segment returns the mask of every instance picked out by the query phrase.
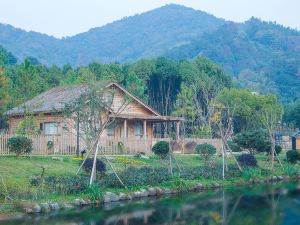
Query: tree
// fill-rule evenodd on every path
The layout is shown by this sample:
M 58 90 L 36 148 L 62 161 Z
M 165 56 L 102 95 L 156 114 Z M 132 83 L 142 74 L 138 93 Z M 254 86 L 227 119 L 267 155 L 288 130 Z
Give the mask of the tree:
M 82 87 L 81 93 L 78 97 L 78 93 L 74 93 L 74 100 L 66 104 L 63 111 L 64 118 L 64 122 L 68 124 L 68 129 L 70 132 L 77 131 L 77 133 L 85 142 L 89 151 L 86 155 L 86 160 L 90 154 L 94 154 L 94 163 L 90 180 L 90 185 L 94 182 L 96 174 L 95 168 L 97 155 L 99 150 L 101 135 L 106 128 L 108 126 L 114 123 L 116 118 L 126 107 L 130 100 L 125 95 L 123 102 L 117 108 L 113 103 L 115 93 L 114 89 L 108 89 L 105 82 L 87 84 Z M 84 159 L 77 173 L 78 173 L 85 161 Z M 108 159 L 106 158 L 107 162 L 111 165 L 112 169 L 114 170 Z M 124 184 L 122 182 L 116 174 L 121 183 Z
M 141 98 L 145 98 L 145 93 L 144 95 L 145 90 L 144 89 L 144 85 L 140 79 L 135 72 L 131 71 L 130 71 L 126 77 L 125 76 L 124 84 L 127 89 L 132 93 Z
M 233 118 L 234 132 L 237 133 L 249 130 L 252 130 L 261 128 L 263 126 L 259 120 L 255 119 L 256 117 L 257 110 L 260 106 L 260 100 L 262 96 L 251 92 L 250 90 L 242 89 L 232 88 L 230 89 L 224 89 L 217 97 L 218 102 L 231 107 L 235 106 L 235 113 Z
M 274 160 L 275 154 L 277 157 L 275 150 L 275 137 L 274 133 L 277 127 L 279 122 L 281 121 L 283 112 L 283 109 L 281 105 L 277 100 L 276 96 L 272 95 L 266 95 L 261 98 L 261 104 L 260 102 L 261 107 L 258 112 L 258 117 L 263 125 L 267 131 L 269 136 L 269 138 L 271 141 L 271 168 L 273 171 L 274 167 Z M 277 159 L 279 160 L 278 156 Z
M 202 137 L 212 137 L 210 119 L 213 112 L 213 108 L 211 102 L 225 87 L 231 87 L 231 80 L 220 68 L 209 60 L 203 57 L 197 57 L 192 62 L 184 61 L 180 62 L 179 67 L 179 73 L 183 80 L 181 87 L 181 92 L 177 95 L 177 99 L 175 107 L 174 115 L 179 115 L 188 118 L 184 127 L 189 127 L 191 128 L 186 130 L 188 135 L 190 134 Z
M 7 77 L 6 77 L 4 68 L 0 67 L 0 116 L 6 109 L 6 107 L 9 100 L 9 93 L 8 95 L 9 87 L 9 82 Z
M 298 100 L 285 106 L 285 108 L 283 118 L 283 122 L 284 122 L 290 126 L 291 126 L 295 128 L 300 128 L 300 100 Z
M 232 151 L 229 146 L 228 143 L 229 140 L 232 139 L 233 129 L 233 123 L 232 123 L 235 111 L 235 106 L 232 107 L 228 105 L 224 105 L 220 103 L 218 103 L 216 99 L 211 103 L 213 104 L 214 112 L 211 118 L 210 118 L 212 122 L 217 128 L 217 134 L 221 139 L 222 143 L 221 150 L 223 161 L 223 179 L 225 179 L 225 164 L 227 165 L 225 160 L 226 154 L 226 150 L 228 150 L 231 154 L 240 171 L 243 171 L 234 155 L 233 156 Z
M 5 128 L 7 125 L 5 121 L 5 117 L 1 115 L 5 112 L 6 108 L 7 110 L 7 106 L 8 104 L 10 99 L 9 94 L 9 82 L 7 77 L 5 74 L 4 68 L 0 67 L 0 129 Z
M 13 54 L 7 51 L 1 46 L 0 47 L 0 66 L 9 65 L 13 65 L 17 63 L 17 59 L 12 55 Z
M 37 126 L 37 121 L 35 117 L 30 113 L 25 111 L 23 120 L 20 121 L 15 131 L 16 134 L 19 135 L 23 136 L 28 135 L 37 135 L 40 131 Z
M 269 152 L 271 148 L 271 142 L 269 138 L 269 134 L 264 130 L 256 130 L 252 131 L 246 131 L 238 134 L 233 138 L 233 142 L 235 143 L 241 148 L 245 150 L 249 151 L 250 154 L 254 154 L 257 152 Z
M 187 86 L 184 82 L 181 86 L 181 91 L 177 96 L 176 104 L 175 109 L 172 114 L 176 116 L 184 118 L 183 125 L 184 133 L 188 135 L 190 134 L 195 135 L 196 121 L 197 116 L 200 112 L 199 113 L 195 108 L 195 107 L 193 99 L 193 90 L 187 87 Z
M 14 105 L 22 104 L 29 99 L 30 99 L 43 91 L 47 88 L 47 86 L 43 78 L 46 72 L 46 68 L 44 66 L 40 65 L 32 65 L 29 60 L 26 59 L 20 66 L 16 67 L 15 72 L 14 70 L 15 74 L 11 79 L 12 79 L 12 90 L 13 99 L 15 100 Z

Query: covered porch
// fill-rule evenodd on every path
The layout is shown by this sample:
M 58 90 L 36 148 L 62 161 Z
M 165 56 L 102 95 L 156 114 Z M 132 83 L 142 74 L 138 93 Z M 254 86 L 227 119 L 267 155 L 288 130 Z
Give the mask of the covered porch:
M 183 119 L 182 118 L 167 116 L 146 116 L 128 115 L 119 115 L 115 118 L 115 123 L 109 126 L 105 131 L 102 136 L 101 141 L 101 146 L 104 148 L 116 148 L 122 151 L 127 149 L 132 152 L 143 152 L 147 153 L 151 152 L 152 147 L 159 139 L 155 138 L 154 131 L 154 125 L 161 123 L 175 123 L 175 127 L 176 139 L 179 139 L 180 131 L 180 124 Z

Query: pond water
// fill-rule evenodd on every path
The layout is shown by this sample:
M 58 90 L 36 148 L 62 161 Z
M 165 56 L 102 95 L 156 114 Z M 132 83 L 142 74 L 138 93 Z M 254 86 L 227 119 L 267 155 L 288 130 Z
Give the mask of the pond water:
M 166 224 L 187 224 L 208 225 L 213 224 L 236 225 L 273 225 L 277 224 L 286 225 L 300 225 L 300 185 L 296 183 L 268 185 L 254 187 L 238 188 L 227 190 L 220 190 L 208 192 L 187 193 L 178 195 L 166 196 L 159 198 L 148 198 L 137 201 L 110 204 L 105 206 L 85 208 L 56 214 L 44 215 L 23 218 L 0 222 L 1 225 L 60 225 L 96 225 L 105 224 L 109 225 Z

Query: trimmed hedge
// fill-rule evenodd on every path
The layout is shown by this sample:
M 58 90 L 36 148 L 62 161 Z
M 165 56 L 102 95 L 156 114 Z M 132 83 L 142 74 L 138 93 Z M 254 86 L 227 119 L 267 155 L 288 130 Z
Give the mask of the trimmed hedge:
M 160 141 L 156 143 L 152 148 L 152 150 L 155 155 L 159 155 L 162 159 L 164 159 L 168 156 L 170 148 L 169 145 L 169 143 L 165 141 Z
M 243 154 L 239 156 L 238 157 L 237 159 L 241 166 L 246 167 L 256 167 L 257 165 L 257 161 L 255 157 L 253 156 L 255 155 L 247 154 Z
M 92 170 L 93 164 L 94 159 L 92 158 L 87 158 L 84 163 L 82 168 L 84 169 L 86 173 L 90 174 Z M 106 171 L 106 164 L 102 161 L 99 159 L 97 159 L 96 162 L 96 172 L 97 172 L 103 175 Z M 81 161 L 80 164 L 81 165 L 83 161 Z
M 216 150 L 217 151 L 215 147 L 214 146 L 210 144 L 204 143 L 205 144 L 200 144 L 196 146 L 196 153 L 200 154 L 205 160 L 207 160 L 215 154 L 216 154 Z
M 10 152 L 14 153 L 18 156 L 23 155 L 21 154 L 31 153 L 33 149 L 32 140 L 26 137 L 22 136 L 15 136 L 8 139 L 8 144 L 7 144 L 10 151 Z
M 295 150 L 289 150 L 288 152 L 287 150 L 286 157 L 286 158 L 288 162 L 293 164 L 297 163 L 298 160 L 299 162 L 300 158 L 300 154 L 299 151 Z

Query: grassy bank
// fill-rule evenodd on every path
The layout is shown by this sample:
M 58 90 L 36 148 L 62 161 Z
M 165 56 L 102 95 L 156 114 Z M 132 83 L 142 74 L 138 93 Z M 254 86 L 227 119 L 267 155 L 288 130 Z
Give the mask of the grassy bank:
M 31 182 L 32 177 L 41 175 L 43 166 L 45 169 L 44 177 L 69 177 L 71 181 L 74 177 L 79 165 L 79 160 L 69 156 L 63 157 L 62 161 L 53 160 L 51 156 L 39 157 L 40 156 L 24 157 L 4 156 L 0 158 L 0 174 L 2 178 L 0 181 L 0 199 L 1 203 L 0 210 L 0 215 L 14 215 L 22 212 L 20 205 L 31 202 L 71 202 L 78 198 L 87 199 L 100 197 L 104 192 L 109 191 L 117 193 L 124 192 L 130 192 L 153 186 L 158 186 L 163 188 L 180 189 L 188 189 L 200 183 L 205 186 L 213 184 L 217 182 L 221 185 L 227 187 L 245 183 L 252 179 L 263 179 L 267 177 L 274 176 L 294 175 L 299 173 L 300 169 L 298 165 L 291 165 L 284 160 L 286 154 L 282 153 L 280 156 L 284 168 L 284 172 L 279 163 L 275 163 L 275 168 L 273 172 L 270 171 L 270 162 L 265 154 L 260 154 L 256 155 L 258 162 L 258 168 L 246 169 L 241 173 L 236 170 L 232 173 L 233 168 L 235 164 L 232 158 L 227 160 L 229 174 L 224 182 L 220 176 L 221 172 L 222 158 L 217 156 L 212 159 L 211 162 L 206 162 L 197 155 L 175 155 L 178 166 L 173 161 L 174 173 L 173 177 L 162 182 L 152 184 L 142 183 L 138 185 L 130 185 L 125 188 L 119 187 L 106 186 L 100 182 L 96 188 L 70 192 L 49 191 L 42 186 L 33 186 Z M 139 169 L 145 167 L 151 168 L 160 172 L 159 168 L 168 168 L 168 160 L 162 160 L 158 157 L 153 155 L 148 158 L 136 158 L 132 156 L 112 156 L 111 162 L 117 172 L 122 174 L 122 172 L 135 168 Z M 191 170 L 196 169 L 200 166 L 207 171 L 207 175 L 194 178 L 187 176 L 182 176 L 185 170 Z M 112 173 L 111 168 L 107 165 L 107 173 Z M 210 176 L 214 171 L 209 170 L 216 170 L 217 176 Z M 88 179 L 87 175 L 83 172 L 80 174 Z M 182 175 L 177 169 L 179 167 Z M 212 167 L 208 166 L 212 163 Z M 101 180 L 100 176 L 97 180 Z

